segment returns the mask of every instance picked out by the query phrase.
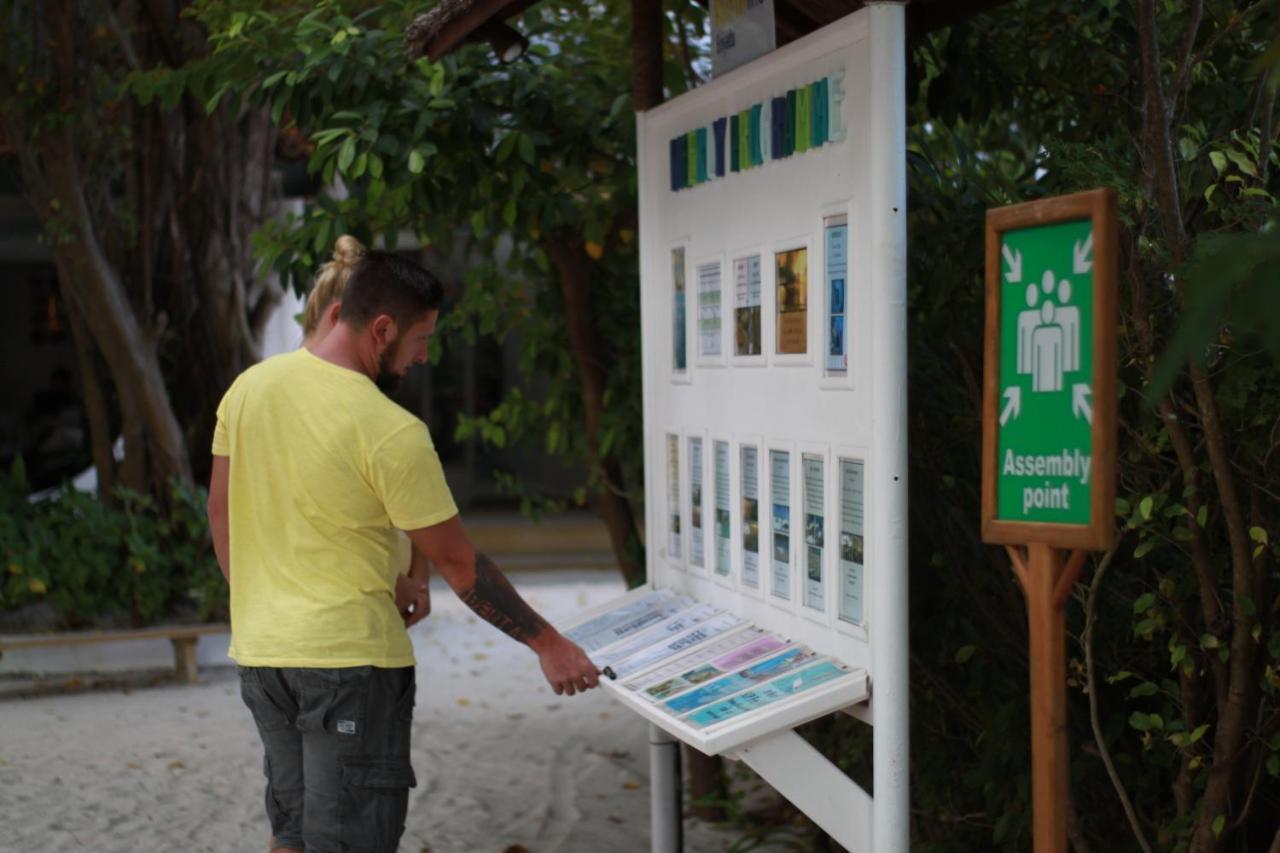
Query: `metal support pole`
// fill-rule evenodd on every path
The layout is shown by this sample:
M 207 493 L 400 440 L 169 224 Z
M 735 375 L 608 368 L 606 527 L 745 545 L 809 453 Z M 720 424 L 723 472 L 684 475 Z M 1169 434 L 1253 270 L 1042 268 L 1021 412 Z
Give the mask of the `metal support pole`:
M 905 9 L 902 2 L 870 2 L 869 6 L 870 108 L 865 127 L 869 142 L 868 183 L 872 323 L 875 364 L 872 395 L 875 424 L 868 468 L 871 527 L 881 541 L 870 544 L 868 590 L 873 670 L 871 713 L 873 725 L 873 805 L 872 850 L 876 853 L 905 853 L 910 845 L 909 747 L 907 496 L 906 155 Z
M 680 743 L 659 727 L 649 723 L 649 736 L 651 809 L 651 850 L 655 853 L 681 853 L 683 845 L 681 812 L 682 808 L 682 787 Z

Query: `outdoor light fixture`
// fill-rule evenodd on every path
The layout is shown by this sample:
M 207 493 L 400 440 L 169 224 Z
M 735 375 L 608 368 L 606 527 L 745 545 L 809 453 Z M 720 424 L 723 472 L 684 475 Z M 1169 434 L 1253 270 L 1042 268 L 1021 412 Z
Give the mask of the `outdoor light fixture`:
M 493 20 L 481 27 L 477 34 L 489 42 L 495 54 L 503 64 L 508 64 L 514 61 L 524 54 L 529 45 L 528 39 L 510 26 L 499 21 Z

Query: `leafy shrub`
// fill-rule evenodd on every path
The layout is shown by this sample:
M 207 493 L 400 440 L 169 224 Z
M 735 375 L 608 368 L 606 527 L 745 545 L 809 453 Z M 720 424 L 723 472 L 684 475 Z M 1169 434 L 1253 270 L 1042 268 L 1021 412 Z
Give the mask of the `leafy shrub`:
M 125 620 L 136 626 L 179 615 L 204 621 L 227 617 L 227 590 L 212 551 L 204 508 L 207 493 L 201 488 L 177 483 L 172 491 L 172 506 L 163 507 L 153 498 L 122 487 L 116 489 L 112 506 L 67 486 L 51 499 L 33 503 L 28 500 L 25 475 L 20 460 L 0 488 L 0 552 L 5 572 L 0 587 L 0 610 L 8 610 L 43 601 L 51 605 L 69 628 Z

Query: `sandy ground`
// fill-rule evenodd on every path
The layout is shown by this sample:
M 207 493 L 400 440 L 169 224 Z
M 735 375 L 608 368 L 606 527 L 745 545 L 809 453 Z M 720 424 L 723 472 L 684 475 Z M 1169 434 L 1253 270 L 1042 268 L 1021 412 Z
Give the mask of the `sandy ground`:
M 644 851 L 649 849 L 649 798 L 646 724 L 598 691 L 575 697 L 556 697 L 544 683 L 532 653 L 475 619 L 442 584 L 433 584 L 433 615 L 412 630 L 419 671 L 412 760 L 420 783 L 412 793 L 402 851 L 501 851 L 518 844 L 532 851 Z M 202 669 L 202 684 L 0 699 L 0 851 L 92 851 L 102 853 L 173 850 L 264 851 L 268 830 L 263 810 L 260 742 L 239 697 L 235 669 L 224 666 Z M 513 574 L 512 580 L 531 603 L 558 625 L 623 591 L 615 574 L 583 570 Z M 733 846 L 735 835 L 689 819 L 685 832 L 686 852 L 721 851 Z

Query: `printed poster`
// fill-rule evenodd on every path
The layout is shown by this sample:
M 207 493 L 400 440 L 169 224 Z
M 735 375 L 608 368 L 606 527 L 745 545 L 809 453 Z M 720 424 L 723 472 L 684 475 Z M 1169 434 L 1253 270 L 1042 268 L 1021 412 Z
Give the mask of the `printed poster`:
M 717 357 L 721 355 L 721 268 L 719 262 L 698 266 L 697 272 L 699 299 L 699 354 L 703 357 Z
M 761 294 L 761 256 L 755 255 L 750 257 L 736 259 L 734 263 L 735 298 L 735 356 L 761 355 L 762 351 L 761 338 Z
M 609 647 L 592 658 L 593 662 L 602 667 L 611 665 L 653 645 L 664 642 L 715 616 L 719 613 L 710 603 L 700 603 L 670 616 L 663 622 L 653 625 L 623 641 Z
M 825 610 L 823 577 L 822 572 L 824 552 L 825 526 L 824 507 L 823 458 L 806 455 L 802 459 L 802 467 L 804 492 L 805 544 L 805 565 L 806 569 L 804 602 L 806 606 L 821 611 Z
M 685 718 L 686 722 L 697 728 L 703 728 L 723 722 L 826 683 L 849 674 L 849 669 L 831 660 L 821 660 L 817 663 L 796 673 L 790 673 L 759 687 L 747 691 L 697 711 Z
M 715 548 L 716 552 L 715 567 L 716 574 L 726 577 L 730 575 L 730 493 L 729 470 L 729 446 L 727 442 L 715 441 L 714 446 L 715 519 Z
M 847 216 L 841 215 L 827 218 L 825 231 L 827 302 L 827 333 L 826 368 L 828 372 L 843 372 L 847 370 L 848 329 L 847 325 L 848 235 Z
M 702 492 L 703 482 L 702 438 L 689 438 L 690 460 L 691 494 L 690 557 L 690 564 L 699 567 L 705 566 L 704 551 L 703 506 L 703 496 Z
M 673 371 L 684 372 L 687 366 L 686 339 L 686 286 L 685 249 L 682 247 L 672 250 L 673 300 Z
M 727 674 L 743 664 L 739 663 L 726 665 L 719 660 L 703 664 L 676 677 L 664 679 L 647 687 L 644 692 L 645 697 L 653 702 L 659 702 L 673 696 L 679 695 L 713 679 Z M 752 644 L 753 652 L 755 648 L 763 648 L 767 651 L 752 654 L 742 662 L 753 660 L 778 649 L 786 647 L 786 643 L 779 639 L 770 635 Z
M 776 253 L 777 323 L 777 353 L 782 354 L 803 354 L 807 352 L 807 338 L 808 272 L 807 249 L 799 248 Z
M 863 624 L 864 604 L 863 584 L 865 543 L 864 538 L 864 462 L 855 460 L 840 459 L 840 495 L 841 499 L 839 564 L 841 573 L 840 588 L 839 619 L 858 625 Z
M 689 651 L 699 645 L 743 624 L 741 617 L 728 613 L 720 613 L 676 637 L 665 639 L 612 664 L 611 668 L 616 678 L 621 679 L 666 660 Z
M 804 647 L 789 647 L 785 652 L 737 672 L 723 677 L 665 702 L 664 706 L 673 714 L 684 714 L 742 691 L 759 683 L 799 668 L 813 661 L 817 657 L 814 652 Z
M 789 452 L 772 450 L 770 454 L 772 501 L 772 595 L 785 599 L 790 599 L 790 535 Z
M 773 0 L 711 0 L 712 29 L 712 78 L 717 77 L 737 67 L 774 50 L 776 45 L 776 36 Z
M 660 699 L 674 694 L 690 686 L 707 681 L 719 674 L 722 668 L 716 665 L 718 660 L 770 637 L 762 629 L 751 627 L 741 631 L 732 632 L 700 645 L 686 654 L 653 670 L 624 682 L 624 686 L 633 691 L 642 691 L 651 699 Z
M 668 510 L 669 526 L 668 559 L 674 564 L 680 564 L 682 560 L 680 480 L 677 436 L 668 434 L 667 441 Z
M 755 589 L 759 582 L 759 490 L 758 451 L 756 447 L 741 447 L 742 505 L 742 545 L 743 553 L 742 584 Z
M 565 633 L 572 640 L 589 653 L 636 634 L 669 618 L 674 614 L 694 606 L 692 599 L 669 590 L 658 590 L 624 606 L 605 613 Z

